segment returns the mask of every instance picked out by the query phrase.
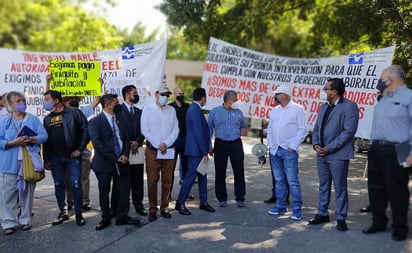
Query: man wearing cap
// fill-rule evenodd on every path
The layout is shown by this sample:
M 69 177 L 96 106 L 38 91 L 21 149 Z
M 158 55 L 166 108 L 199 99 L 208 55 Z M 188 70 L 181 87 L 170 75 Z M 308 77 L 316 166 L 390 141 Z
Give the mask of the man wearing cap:
M 170 90 L 165 86 L 160 86 L 155 93 L 155 103 L 144 107 L 142 112 L 141 121 L 141 129 L 142 133 L 146 138 L 146 143 L 147 147 L 145 153 L 148 190 L 149 208 L 149 221 L 153 221 L 157 219 L 157 185 L 161 174 L 161 196 L 160 213 L 163 218 L 172 218 L 168 211 L 170 191 L 172 180 L 172 175 L 174 171 L 174 150 L 173 146 L 179 134 L 178 119 L 177 120 L 175 109 L 169 105 L 167 105 L 168 99 L 171 94 Z
M 319 200 L 317 213 L 313 219 L 309 220 L 309 225 L 315 225 L 328 222 L 330 221 L 328 211 L 331 193 L 331 186 L 333 181 L 335 192 L 336 215 L 338 231 L 347 231 L 346 219 L 348 210 L 348 201 L 347 180 L 349 160 L 354 158 L 353 139 L 357 129 L 359 117 L 358 108 L 356 104 L 343 96 L 345 92 L 345 85 L 342 79 L 338 78 L 332 78 L 327 81 L 323 89 L 327 101 L 319 108 L 318 116 L 313 129 L 312 141 L 313 147 L 317 154 L 317 163 L 319 182 Z
M 275 99 L 279 104 L 271 111 L 267 131 L 267 139 L 270 152 L 270 160 L 271 166 L 275 180 L 276 194 L 276 204 L 268 213 L 272 215 L 285 214 L 287 211 L 287 186 L 289 183 L 289 189 L 293 202 L 292 213 L 290 218 L 294 220 L 301 220 L 301 210 L 302 206 L 301 191 L 298 175 L 298 149 L 299 145 L 303 140 L 307 134 L 306 117 L 302 107 L 291 100 L 291 87 L 286 85 L 278 87 L 275 92 Z

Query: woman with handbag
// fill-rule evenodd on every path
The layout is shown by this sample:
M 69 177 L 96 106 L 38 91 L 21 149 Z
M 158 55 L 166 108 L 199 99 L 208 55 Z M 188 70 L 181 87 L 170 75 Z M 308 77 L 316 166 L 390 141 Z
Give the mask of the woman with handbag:
M 9 117 L 1 119 L 0 124 L 0 162 L 0 201 L 0 221 L 4 234 L 9 235 L 14 233 L 18 226 L 23 230 L 27 230 L 31 229 L 31 218 L 33 203 L 34 192 L 36 183 L 31 180 L 27 183 L 23 178 L 23 151 L 29 153 L 33 156 L 31 168 L 44 169 L 39 160 L 40 148 L 40 144 L 46 141 L 48 136 L 43 126 L 38 117 L 26 112 L 26 100 L 23 94 L 19 92 L 12 91 L 7 94 L 8 110 L 12 112 Z M 19 204 L 21 210 L 20 214 L 16 211 Z M 29 162 L 31 158 L 28 158 Z

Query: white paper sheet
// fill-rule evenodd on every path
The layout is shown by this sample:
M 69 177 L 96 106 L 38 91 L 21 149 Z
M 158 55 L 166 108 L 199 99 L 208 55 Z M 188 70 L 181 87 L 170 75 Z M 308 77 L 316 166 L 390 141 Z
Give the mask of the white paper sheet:
M 201 174 L 201 175 L 205 175 L 207 172 L 209 165 L 209 159 L 206 163 L 205 161 L 205 157 L 203 157 L 197 168 L 197 172 Z
M 145 153 L 145 148 L 143 147 L 138 147 L 138 153 L 134 154 L 130 151 L 129 158 L 129 164 L 133 165 L 136 164 L 142 164 L 144 163 Z
M 168 148 L 165 154 L 162 154 L 159 149 L 157 153 L 157 159 L 174 159 L 175 153 L 175 149 L 173 148 Z

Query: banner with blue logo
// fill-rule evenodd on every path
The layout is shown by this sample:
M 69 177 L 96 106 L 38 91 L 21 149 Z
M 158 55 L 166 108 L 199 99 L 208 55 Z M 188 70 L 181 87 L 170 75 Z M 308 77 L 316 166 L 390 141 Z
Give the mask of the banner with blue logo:
M 384 68 L 391 65 L 395 47 L 390 47 L 367 52 L 361 52 L 343 56 L 323 58 L 293 58 L 267 54 L 248 49 L 213 38 L 210 41 L 202 78 L 202 87 L 206 89 L 207 95 L 207 104 L 203 107 L 208 110 L 223 103 L 223 94 L 230 89 L 236 91 L 241 105 L 241 109 L 245 117 L 256 119 L 268 119 L 273 106 L 278 105 L 274 100 L 274 92 L 279 85 L 291 85 L 293 101 L 302 105 L 306 112 L 307 122 L 310 131 L 316 120 L 319 107 L 324 102 L 321 98 L 322 89 L 329 78 L 342 78 L 346 85 L 345 97 L 357 103 L 359 110 L 359 125 L 356 137 L 369 138 L 374 107 L 376 103 L 377 91 L 376 86 L 381 73 Z
M 147 103 L 147 102 L 158 86 L 162 85 L 165 69 L 167 41 L 164 40 L 160 41 L 150 42 L 118 49 L 81 53 L 74 53 L 64 52 L 60 53 L 23 51 L 0 48 L 0 54 L 3 58 L 0 62 L 0 94 L 11 91 L 19 91 L 25 94 L 28 107 L 27 111 L 41 117 L 45 116 L 46 112 L 43 108 L 43 93 L 45 92 L 46 80 L 46 75 L 50 73 L 49 66 L 49 61 L 54 60 L 62 60 L 100 62 L 100 76 L 104 81 L 103 93 L 107 89 L 109 92 L 117 93 L 115 89 L 110 89 L 109 85 L 111 77 L 117 79 L 122 78 L 134 81 L 137 85 L 138 90 L 144 92 L 144 94 L 140 94 L 142 98 L 138 105 Z M 85 97 L 81 103 L 81 107 L 91 103 L 95 97 Z M 96 108 L 98 113 L 100 108 Z

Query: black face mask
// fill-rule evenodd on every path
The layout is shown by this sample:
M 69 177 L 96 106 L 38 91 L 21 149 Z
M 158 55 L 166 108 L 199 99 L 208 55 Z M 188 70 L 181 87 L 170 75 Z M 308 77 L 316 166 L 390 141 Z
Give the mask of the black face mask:
M 116 104 L 113 109 L 113 112 L 116 114 L 120 113 L 122 109 L 121 105 L 120 104 Z
M 184 95 L 179 95 L 181 96 L 177 96 L 176 99 L 178 101 L 182 103 L 184 100 Z
M 379 79 L 376 87 L 382 94 L 387 87 L 387 84 L 381 79 Z
M 137 94 L 135 96 L 134 94 L 134 98 L 130 101 L 134 104 L 137 104 L 139 101 L 139 95 Z
M 383 95 L 377 95 L 377 100 L 378 102 L 382 99 Z
M 79 108 L 79 103 L 80 105 L 79 101 L 71 101 L 69 104 L 70 107 Z

